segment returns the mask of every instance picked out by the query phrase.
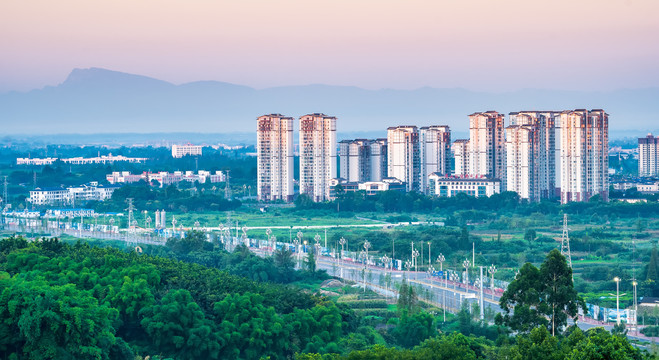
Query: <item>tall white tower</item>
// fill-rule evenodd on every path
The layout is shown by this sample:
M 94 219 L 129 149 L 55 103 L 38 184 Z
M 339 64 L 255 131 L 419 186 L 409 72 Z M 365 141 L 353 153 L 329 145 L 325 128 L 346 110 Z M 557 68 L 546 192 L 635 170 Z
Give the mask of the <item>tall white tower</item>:
M 336 117 L 328 116 L 321 113 L 314 113 L 300 117 L 300 194 L 306 194 L 315 202 L 330 200 L 329 180 L 336 177 L 337 167 Z
M 259 201 L 272 201 L 277 200 L 292 201 L 294 193 L 293 180 L 294 163 L 293 142 L 293 118 L 283 116 L 279 114 L 271 114 L 258 117 L 257 122 L 257 193 Z

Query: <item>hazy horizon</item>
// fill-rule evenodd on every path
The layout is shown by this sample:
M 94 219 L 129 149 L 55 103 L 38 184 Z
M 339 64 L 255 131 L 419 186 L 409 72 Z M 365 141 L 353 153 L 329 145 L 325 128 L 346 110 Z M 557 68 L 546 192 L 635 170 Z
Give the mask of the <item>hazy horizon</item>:
M 476 0 L 462 2 L 343 0 L 310 3 L 302 0 L 229 2 L 199 1 L 182 3 L 172 0 L 93 2 L 82 0 L 40 1 L 11 1 L 0 2 L 0 46 L 5 54 L 0 60 L 0 92 L 25 91 L 59 84 L 73 68 L 98 67 L 153 77 L 177 84 L 208 80 L 220 81 L 249 86 L 258 89 L 294 85 L 320 84 L 350 86 L 371 89 L 463 88 L 475 91 L 502 92 L 531 89 L 602 91 L 659 87 L 659 70 L 654 59 L 659 58 L 659 43 L 653 38 L 659 31 L 659 2 L 651 0 L 573 1 L 562 0 L 543 3 L 517 0 L 500 1 Z

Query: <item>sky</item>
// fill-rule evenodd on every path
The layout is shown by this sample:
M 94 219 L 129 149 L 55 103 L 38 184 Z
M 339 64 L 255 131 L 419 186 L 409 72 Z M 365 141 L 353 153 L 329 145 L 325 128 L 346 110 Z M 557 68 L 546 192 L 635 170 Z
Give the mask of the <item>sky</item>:
M 320 84 L 355 86 L 371 89 L 389 88 L 412 89 L 426 86 L 440 88 L 460 87 L 479 91 L 502 92 L 527 88 L 602 91 L 624 88 L 659 87 L 659 0 L 339 0 L 324 1 L 316 0 L 105 0 L 1 0 L 0 5 L 0 92 L 29 90 L 61 83 L 72 69 L 98 67 L 154 77 L 177 84 L 202 80 L 222 81 L 262 88 L 291 85 Z

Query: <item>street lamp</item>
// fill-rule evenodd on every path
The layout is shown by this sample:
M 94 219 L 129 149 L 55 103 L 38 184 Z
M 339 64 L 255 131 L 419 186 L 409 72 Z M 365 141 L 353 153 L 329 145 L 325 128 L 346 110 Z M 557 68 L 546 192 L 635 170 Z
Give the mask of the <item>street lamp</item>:
M 366 266 L 368 266 L 368 253 L 369 249 L 371 246 L 370 242 L 367 240 L 366 240 L 363 246 L 366 252 Z
M 386 270 L 389 265 L 389 263 L 391 259 L 386 255 L 385 255 L 381 258 L 381 262 L 382 260 L 385 271 L 385 288 L 387 292 L 387 298 L 388 296 L 388 286 L 386 278 Z
M 465 278 L 466 288 L 468 291 L 469 282 L 468 273 L 468 269 L 470 265 L 470 261 L 467 259 L 465 259 L 463 263 L 463 267 L 465 268 Z
M 621 321 L 620 317 L 619 306 L 619 297 L 621 296 L 619 293 L 619 283 L 621 279 L 617 276 L 613 279 L 616 283 L 616 297 L 617 325 L 620 325 L 620 321 Z M 627 294 L 625 293 L 621 295 L 623 296 Z M 612 296 L 613 296 L 613 294 L 609 294 Z
M 343 272 L 343 264 L 344 250 L 344 246 L 346 243 L 346 239 L 343 237 L 341 237 L 339 241 L 339 243 L 341 246 L 341 252 L 340 256 L 341 264 L 341 277 L 342 279 L 344 275 Z
M 637 317 L 637 286 L 638 284 L 636 280 L 635 279 L 632 283 L 633 287 L 633 291 L 634 301 L 633 300 L 634 308 L 634 325 L 637 330 L 638 330 Z
M 491 275 L 491 286 L 492 296 L 492 300 L 494 300 L 494 274 L 498 271 L 495 266 L 495 265 L 492 264 L 488 269 L 488 271 Z
M 411 266 L 412 268 L 412 262 L 410 260 L 406 260 L 405 263 L 405 267 L 409 273 Z
M 296 265 L 298 269 L 300 268 L 299 259 L 300 252 L 299 245 L 300 243 L 299 239 L 296 238 L 293 242 L 295 248 L 296 256 Z
M 413 249 L 412 253 L 412 257 L 414 266 L 415 274 L 415 279 L 417 279 L 417 257 L 420 255 L 418 250 L 417 249 Z
M 450 281 L 452 281 L 454 286 L 453 289 L 453 295 L 454 299 L 456 297 L 457 283 L 459 280 L 459 276 L 457 272 L 451 272 L 450 277 Z M 458 308 L 458 304 L 456 304 L 455 309 L 457 312 Z
M 440 253 L 437 258 L 437 261 L 440 265 L 440 272 L 443 272 L 443 263 L 445 260 L 445 259 L 444 255 Z

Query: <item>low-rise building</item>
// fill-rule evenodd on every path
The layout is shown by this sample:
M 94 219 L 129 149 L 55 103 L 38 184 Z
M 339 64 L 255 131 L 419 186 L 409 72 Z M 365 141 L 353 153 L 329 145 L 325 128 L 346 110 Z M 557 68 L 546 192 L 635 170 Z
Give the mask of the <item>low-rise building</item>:
M 460 193 L 462 193 L 476 197 L 488 196 L 488 197 L 501 192 L 501 181 L 498 179 L 483 178 L 448 177 L 438 173 L 429 174 L 429 184 L 430 194 L 443 197 L 453 197 Z
M 397 191 L 406 192 L 406 184 L 397 178 L 386 177 L 379 181 L 355 182 L 350 182 L 342 178 L 336 178 L 330 179 L 330 198 L 334 200 L 337 196 L 336 189 L 337 185 L 341 185 L 342 192 L 346 193 L 351 192 L 364 191 L 368 195 L 374 195 L 379 192 L 392 190 L 393 191 Z
M 150 159 L 146 158 L 140 158 L 128 157 L 121 155 L 114 155 L 111 154 L 88 158 L 81 157 L 65 158 L 17 158 L 17 165 L 50 165 L 59 160 L 65 163 L 76 165 L 99 164 L 107 164 L 117 162 L 142 163 Z
M 99 185 L 96 181 L 83 185 L 65 188 L 61 187 L 45 188 L 37 188 L 31 191 L 27 201 L 35 205 L 70 204 L 72 204 L 89 201 L 103 201 L 109 199 L 112 195 L 114 191 L 120 187 L 115 185 Z
M 185 145 L 172 145 L 172 157 L 177 158 L 181 158 L 185 156 L 202 156 L 202 145 L 197 145 L 187 144 Z
M 226 182 L 226 174 L 221 171 L 216 171 L 213 173 L 209 171 L 199 170 L 196 174 L 192 171 L 184 171 L 186 172 L 177 171 L 172 173 L 166 172 L 144 172 L 141 174 L 132 174 L 129 172 L 116 172 L 106 175 L 106 179 L 110 184 L 125 183 L 127 184 L 142 181 L 146 181 L 150 183 L 156 181 L 161 185 L 159 186 L 175 184 L 183 181 L 205 183 L 208 179 L 212 183 Z

